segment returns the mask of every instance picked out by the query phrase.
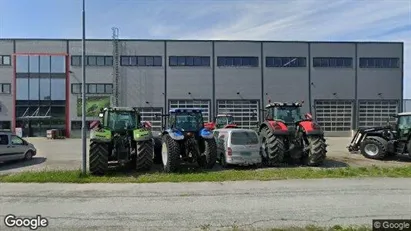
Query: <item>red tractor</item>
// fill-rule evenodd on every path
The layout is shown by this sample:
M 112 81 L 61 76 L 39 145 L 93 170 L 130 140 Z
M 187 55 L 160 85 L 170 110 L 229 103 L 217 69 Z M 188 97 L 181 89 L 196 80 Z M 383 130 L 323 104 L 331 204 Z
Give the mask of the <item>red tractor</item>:
M 259 125 L 259 131 L 262 143 L 262 153 L 264 163 L 269 166 L 274 166 L 285 162 L 289 162 L 312 166 L 318 166 L 322 164 L 326 157 L 327 150 L 326 149 L 327 145 L 324 138 L 324 134 L 321 128 L 317 123 L 313 121 L 311 114 L 308 113 L 303 117 L 300 110 L 302 106 L 303 102 L 298 102 L 294 103 L 270 103 L 265 106 L 266 117 L 264 122 Z
M 214 121 L 205 123 L 204 126 L 205 127 L 211 130 L 223 128 L 236 128 L 237 126 L 238 125 L 234 123 L 234 118 L 232 115 L 228 114 L 218 114 L 214 119 Z

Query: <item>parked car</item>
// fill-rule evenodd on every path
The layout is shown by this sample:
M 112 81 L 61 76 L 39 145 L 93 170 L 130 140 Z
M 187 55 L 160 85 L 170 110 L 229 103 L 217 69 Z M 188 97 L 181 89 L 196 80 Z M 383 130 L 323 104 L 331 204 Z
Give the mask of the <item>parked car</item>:
M 4 132 L 0 131 L 0 162 L 3 162 L 15 160 L 29 160 L 38 153 L 37 152 L 37 151 L 33 144 L 32 144 L 28 142 L 22 138 L 10 132 Z
M 230 165 L 248 166 L 252 165 L 259 166 L 262 164 L 261 147 L 261 142 L 257 132 L 251 129 L 233 128 L 228 128 L 224 129 L 217 129 L 213 131 L 217 144 L 218 157 L 218 161 L 223 167 L 227 167 Z

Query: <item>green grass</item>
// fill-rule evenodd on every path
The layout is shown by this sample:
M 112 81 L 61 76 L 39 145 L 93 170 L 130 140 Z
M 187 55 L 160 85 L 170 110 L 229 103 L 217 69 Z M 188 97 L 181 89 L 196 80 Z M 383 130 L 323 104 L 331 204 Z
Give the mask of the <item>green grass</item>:
M 322 227 L 311 225 L 304 227 L 297 227 L 275 228 L 264 229 L 244 228 L 240 228 L 236 226 L 234 226 L 228 229 L 223 229 L 221 230 L 234 231 L 371 231 L 372 229 L 371 227 L 367 226 L 340 226 L 338 225 L 330 227 Z M 204 231 L 210 230 L 210 226 L 204 225 L 206 226 L 201 226 L 200 229 Z
M 196 171 L 168 174 L 159 172 L 153 173 L 137 174 L 139 173 L 128 174 L 112 172 L 105 176 L 92 176 L 88 174 L 83 176 L 79 170 L 67 171 L 33 171 L 4 175 L 0 175 L 0 182 L 23 182 L 27 183 L 31 182 L 44 183 L 48 182 L 71 183 L 146 183 L 169 182 L 216 182 L 229 181 L 258 180 L 265 181 L 270 180 L 303 179 L 336 178 L 350 178 L 373 177 L 401 177 L 406 178 L 411 177 L 411 167 L 381 167 L 373 166 L 371 167 L 353 167 L 326 169 L 316 168 L 278 168 L 251 170 L 200 171 Z

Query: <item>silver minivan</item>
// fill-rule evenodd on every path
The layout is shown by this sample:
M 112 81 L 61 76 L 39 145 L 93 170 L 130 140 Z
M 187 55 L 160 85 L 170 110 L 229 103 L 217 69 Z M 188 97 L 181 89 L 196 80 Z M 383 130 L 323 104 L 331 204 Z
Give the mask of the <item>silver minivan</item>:
M 33 144 L 32 144 L 28 142 L 22 138 L 9 132 L 4 132 L 0 131 L 0 163 L 3 162 L 15 160 L 23 160 L 21 159 L 29 160 L 38 153 L 37 152 L 37 151 Z
M 223 167 L 227 167 L 229 165 L 234 165 L 247 166 L 254 165 L 258 166 L 262 164 L 261 149 L 261 142 L 257 133 L 257 132 L 251 129 L 233 128 L 229 128 L 225 129 L 216 129 L 213 131 L 217 143 L 218 157 L 218 161 Z

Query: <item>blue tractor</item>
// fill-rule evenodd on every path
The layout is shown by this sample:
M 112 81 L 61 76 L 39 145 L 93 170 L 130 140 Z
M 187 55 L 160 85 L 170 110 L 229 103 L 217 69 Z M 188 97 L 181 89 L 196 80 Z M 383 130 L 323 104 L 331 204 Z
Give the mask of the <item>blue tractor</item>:
M 165 172 L 176 172 L 182 163 L 192 163 L 197 162 L 201 168 L 212 169 L 216 163 L 217 157 L 217 146 L 212 131 L 204 127 L 204 123 L 203 119 L 202 110 L 198 108 L 181 108 L 169 110 L 169 114 L 163 116 L 168 116 L 168 126 L 161 133 L 157 144 L 162 146 L 157 148 L 158 152 L 156 155 L 161 158 L 163 166 Z

